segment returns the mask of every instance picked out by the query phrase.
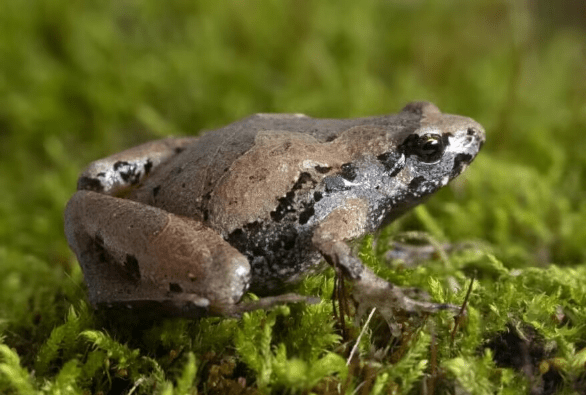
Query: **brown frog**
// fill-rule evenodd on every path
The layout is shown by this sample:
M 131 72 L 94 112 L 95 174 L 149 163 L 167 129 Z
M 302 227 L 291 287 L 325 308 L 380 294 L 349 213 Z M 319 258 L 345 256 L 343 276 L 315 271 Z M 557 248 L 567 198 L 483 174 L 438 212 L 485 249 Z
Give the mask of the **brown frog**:
M 243 312 L 308 298 L 293 294 L 280 294 L 286 286 L 297 283 L 306 275 L 323 269 L 322 259 L 339 269 L 345 278 L 353 284 L 354 296 L 363 311 L 367 306 L 376 307 L 388 318 L 394 310 L 433 312 L 450 306 L 413 299 L 402 289 L 378 277 L 353 254 L 346 242 L 382 227 L 424 200 L 462 172 L 476 156 L 485 140 L 484 128 L 470 118 L 442 113 L 431 103 L 415 102 L 407 105 L 399 114 L 351 119 L 316 119 L 300 114 L 257 114 L 198 137 L 171 138 L 150 142 L 94 162 L 83 172 L 78 181 L 78 190 L 68 203 L 65 213 L 65 231 L 69 244 L 78 257 L 89 291 L 90 302 L 96 307 L 127 307 L 134 310 L 154 310 L 163 314 L 190 317 L 206 315 L 237 316 Z M 248 290 L 264 297 L 254 302 L 239 302 Z

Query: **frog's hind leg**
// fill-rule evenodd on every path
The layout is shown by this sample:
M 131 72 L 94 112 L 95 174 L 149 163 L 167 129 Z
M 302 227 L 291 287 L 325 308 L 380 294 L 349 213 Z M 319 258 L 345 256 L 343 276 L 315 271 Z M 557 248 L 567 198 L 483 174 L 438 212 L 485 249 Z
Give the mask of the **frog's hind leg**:
M 198 137 L 188 137 L 186 138 L 168 138 L 149 142 L 93 162 L 85 169 L 78 180 L 77 190 L 89 190 L 115 196 L 123 196 L 128 191 L 137 185 L 160 165 L 184 150 L 186 146 L 193 143 Z
M 201 311 L 211 314 L 236 304 L 248 288 L 250 277 L 250 267 L 246 258 L 226 242 L 214 231 L 198 221 L 174 215 L 163 210 L 139 203 L 89 191 L 78 191 L 69 202 L 65 211 L 65 230 L 68 241 L 80 262 L 89 291 L 90 302 L 97 308 L 105 305 L 151 309 L 157 305 L 165 314 L 193 317 L 200 316 Z
M 278 305 L 297 302 L 314 303 L 317 299 L 293 294 L 262 298 L 256 301 L 238 303 L 250 285 L 250 267 L 247 258 L 230 245 L 218 234 L 198 221 L 169 213 L 161 209 L 128 200 L 88 191 L 78 191 L 69 202 L 65 211 L 65 231 L 69 244 L 78 257 L 88 288 L 90 301 L 95 308 L 130 309 L 165 316 L 179 316 L 192 318 L 209 315 L 238 317 L 247 312 L 259 309 L 267 309 Z

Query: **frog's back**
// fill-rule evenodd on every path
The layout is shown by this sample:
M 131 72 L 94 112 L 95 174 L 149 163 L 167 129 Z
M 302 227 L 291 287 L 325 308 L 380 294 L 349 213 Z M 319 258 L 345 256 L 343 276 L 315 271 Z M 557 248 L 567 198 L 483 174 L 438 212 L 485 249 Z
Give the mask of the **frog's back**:
M 236 160 L 255 147 L 257 137 L 259 133 L 280 133 L 289 132 L 308 135 L 320 143 L 333 141 L 344 131 L 357 126 L 371 125 L 404 130 L 409 126 L 417 127 L 420 116 L 413 113 L 402 113 L 385 116 L 350 119 L 318 119 L 299 114 L 257 114 L 226 126 L 222 128 L 205 133 L 180 153 L 158 168 L 130 198 L 142 202 L 161 208 L 176 214 L 208 221 L 208 204 L 215 186 L 229 171 Z M 253 184 L 250 189 L 256 189 Z

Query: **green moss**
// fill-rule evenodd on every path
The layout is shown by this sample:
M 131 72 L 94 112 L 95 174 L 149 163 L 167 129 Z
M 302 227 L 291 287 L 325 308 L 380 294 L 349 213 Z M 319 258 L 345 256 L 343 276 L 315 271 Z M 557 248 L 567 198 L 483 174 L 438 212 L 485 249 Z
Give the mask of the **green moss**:
M 552 9 L 545 0 L 531 3 L 500 1 L 357 2 L 350 0 L 311 2 L 275 1 L 218 3 L 201 1 L 76 3 L 44 0 L 5 0 L 0 13 L 0 265 L 0 393 L 335 393 L 341 392 L 400 393 L 581 393 L 585 391 L 585 13 L 571 1 Z M 349 366 L 345 363 L 362 325 L 348 318 L 349 338 L 344 340 L 330 310 L 334 271 L 308 277 L 297 291 L 322 297 L 322 303 L 309 306 L 300 304 L 246 315 L 242 320 L 209 318 L 198 321 L 171 319 L 149 322 L 96 314 L 88 305 L 82 273 L 63 236 L 62 210 L 74 190 L 77 174 L 90 161 L 144 141 L 168 135 L 195 134 L 202 129 L 220 126 L 255 112 L 303 112 L 313 116 L 352 117 L 399 111 L 408 100 L 431 99 L 445 112 L 469 115 L 487 127 L 487 145 L 468 171 L 431 200 L 375 235 L 355 243 L 359 256 L 380 275 L 401 286 L 418 286 L 435 300 L 461 305 L 474 276 L 466 317 L 453 336 L 454 319 L 447 312 L 406 323 L 401 338 L 391 338 L 387 324 L 375 313 Z M 431 244 L 456 243 L 461 248 L 413 268 L 398 261 L 388 266 L 383 255 L 393 240 L 420 240 Z M 531 361 L 525 365 L 508 355 L 508 350 L 530 351 L 516 354 Z

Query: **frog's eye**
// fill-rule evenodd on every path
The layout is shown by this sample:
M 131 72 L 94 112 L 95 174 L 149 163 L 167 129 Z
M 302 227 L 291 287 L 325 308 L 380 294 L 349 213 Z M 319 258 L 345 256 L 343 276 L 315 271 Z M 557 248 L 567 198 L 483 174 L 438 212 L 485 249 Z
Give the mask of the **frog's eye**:
M 435 135 L 436 136 L 430 136 L 424 139 L 424 141 L 421 147 L 421 154 L 429 156 L 429 155 L 433 155 L 442 149 L 442 142 L 439 136 Z
M 439 134 L 429 134 L 421 135 L 413 134 L 406 139 L 402 145 L 404 151 L 406 155 L 415 155 L 419 157 L 419 159 L 425 162 L 434 162 L 440 159 L 444 153 L 446 145 L 445 142 Z

